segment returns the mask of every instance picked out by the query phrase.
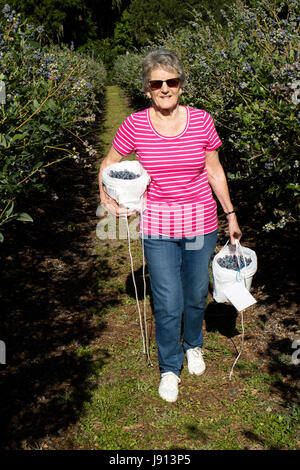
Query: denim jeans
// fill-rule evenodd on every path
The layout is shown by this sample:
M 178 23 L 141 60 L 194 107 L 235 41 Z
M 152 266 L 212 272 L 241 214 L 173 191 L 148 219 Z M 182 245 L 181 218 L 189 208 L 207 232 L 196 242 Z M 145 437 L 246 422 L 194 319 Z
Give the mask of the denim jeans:
M 184 352 L 188 349 L 203 346 L 203 336 L 202 327 L 209 282 L 209 265 L 211 257 L 215 249 L 217 238 L 217 230 L 206 235 L 199 235 L 193 238 L 169 238 L 162 236 L 145 236 L 144 241 L 145 256 L 149 273 L 153 300 L 155 320 L 156 340 L 158 351 L 158 360 L 161 373 L 172 371 L 179 376 L 184 360 Z

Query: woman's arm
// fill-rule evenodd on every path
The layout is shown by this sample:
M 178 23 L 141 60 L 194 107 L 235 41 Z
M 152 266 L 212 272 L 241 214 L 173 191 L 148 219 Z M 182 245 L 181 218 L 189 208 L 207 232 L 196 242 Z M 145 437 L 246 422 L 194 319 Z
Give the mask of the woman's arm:
M 211 186 L 223 209 L 225 213 L 230 212 L 234 209 L 231 201 L 226 177 L 225 173 L 221 164 L 219 160 L 218 152 L 216 151 L 206 152 L 206 170 L 207 168 L 208 181 Z M 236 214 L 232 213 L 227 216 L 229 227 L 230 243 L 234 244 L 236 239 L 240 240 L 242 233 L 239 227 L 237 220 Z
M 112 146 L 111 147 L 107 155 L 103 160 L 100 166 L 99 175 L 100 202 L 103 207 L 116 216 L 125 215 L 128 211 L 125 209 L 120 208 L 116 201 L 108 196 L 102 183 L 102 173 L 105 168 L 110 165 L 114 163 L 120 162 L 124 156 L 120 153 Z

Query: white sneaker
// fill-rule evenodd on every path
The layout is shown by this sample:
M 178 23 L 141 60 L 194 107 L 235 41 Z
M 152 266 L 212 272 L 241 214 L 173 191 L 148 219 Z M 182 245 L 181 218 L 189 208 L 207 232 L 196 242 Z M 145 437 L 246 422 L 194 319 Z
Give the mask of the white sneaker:
M 188 349 L 186 352 L 188 368 L 190 374 L 200 375 L 204 373 L 206 367 L 202 356 L 202 349 L 199 347 L 195 347 L 197 348 Z
M 161 379 L 158 391 L 160 396 L 165 400 L 169 402 L 174 402 L 177 400 L 178 392 L 178 385 L 181 381 L 180 379 L 175 373 L 171 372 L 166 372 L 161 375 Z

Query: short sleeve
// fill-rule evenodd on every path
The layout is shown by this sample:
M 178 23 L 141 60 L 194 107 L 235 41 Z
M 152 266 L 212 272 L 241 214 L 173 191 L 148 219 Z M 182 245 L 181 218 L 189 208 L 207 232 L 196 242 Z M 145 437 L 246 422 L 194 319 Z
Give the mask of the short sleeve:
M 114 139 L 113 144 L 114 148 L 120 153 L 124 155 L 128 155 L 135 150 L 134 127 L 133 119 L 131 115 L 129 115 L 119 128 Z
M 207 151 L 211 151 L 215 150 L 222 145 L 222 142 L 217 132 L 212 118 L 211 115 L 206 112 L 205 111 L 204 119 L 204 123 L 206 131 L 207 139 L 207 144 L 205 150 Z

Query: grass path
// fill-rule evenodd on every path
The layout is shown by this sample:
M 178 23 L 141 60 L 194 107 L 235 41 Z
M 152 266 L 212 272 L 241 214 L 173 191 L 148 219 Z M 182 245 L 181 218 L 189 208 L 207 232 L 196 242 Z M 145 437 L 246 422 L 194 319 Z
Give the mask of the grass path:
M 258 346 L 263 328 L 261 319 L 265 307 L 260 304 L 250 307 L 245 316 L 245 345 L 243 353 L 234 371 L 232 382 L 228 381 L 229 372 L 241 344 L 240 319 L 230 305 L 215 305 L 210 293 L 205 318 L 205 359 L 208 369 L 202 377 L 189 376 L 186 365 L 182 371 L 178 402 L 166 403 L 159 398 L 157 391 L 159 380 L 149 282 L 147 275 L 147 319 L 150 344 L 150 351 L 153 367 L 149 366 L 143 353 L 136 302 L 131 274 L 127 239 L 97 239 L 94 228 L 90 236 L 90 242 L 93 248 L 95 281 L 92 287 L 98 299 L 88 310 L 99 333 L 92 340 L 76 350 L 77 357 L 89 364 L 89 373 L 85 383 L 85 393 L 81 390 L 80 397 L 66 393 L 59 397 L 66 406 L 76 408 L 76 420 L 62 431 L 61 435 L 44 442 L 50 449 L 69 449 L 141 450 L 154 449 L 216 450 L 239 449 L 292 449 L 299 448 L 297 392 L 284 368 L 270 368 L 270 360 Z M 110 85 L 107 89 L 106 118 L 101 130 L 101 147 L 103 156 L 108 151 L 116 131 L 120 124 L 131 111 L 125 98 L 120 89 Z M 138 290 L 143 295 L 141 246 L 139 240 L 132 240 L 131 247 Z M 287 363 L 288 358 L 283 355 L 280 359 L 283 365 Z M 259 295 L 259 290 L 254 288 L 254 295 Z M 287 389 L 292 393 L 286 398 Z
M 115 134 L 119 126 L 132 111 L 125 100 L 123 95 L 120 89 L 116 86 L 107 86 L 107 98 L 106 118 L 105 122 L 101 136 L 101 140 L 103 144 L 103 154 L 106 154 L 109 149 L 112 142 Z

